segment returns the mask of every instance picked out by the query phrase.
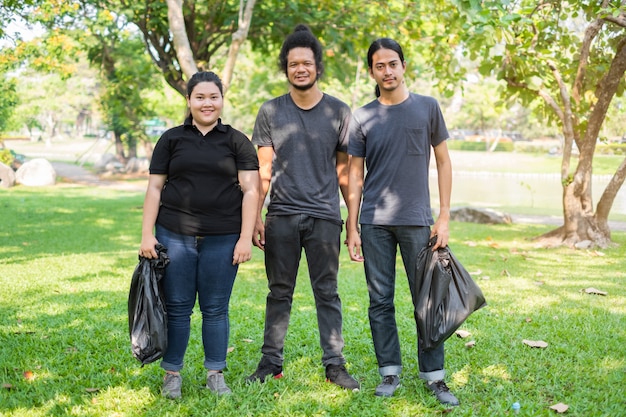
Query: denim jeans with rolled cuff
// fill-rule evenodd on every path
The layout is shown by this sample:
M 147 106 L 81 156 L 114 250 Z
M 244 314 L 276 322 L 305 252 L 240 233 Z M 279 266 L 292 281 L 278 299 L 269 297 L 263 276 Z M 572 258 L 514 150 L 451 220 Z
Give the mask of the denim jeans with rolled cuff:
M 385 226 L 362 224 L 361 228 L 362 252 L 365 260 L 364 265 L 370 300 L 370 305 L 368 311 L 374 346 L 381 376 L 401 374 L 402 368 L 401 352 L 396 322 L 394 301 L 396 277 L 396 261 L 397 247 L 399 246 L 412 297 L 415 290 L 415 272 L 418 253 L 428 244 L 430 233 L 430 226 Z M 433 350 L 425 351 L 421 349 L 418 338 L 418 346 L 419 378 L 430 381 L 441 380 L 445 377 L 444 362 L 444 344 Z
M 202 340 L 205 354 L 204 367 L 213 370 L 220 370 L 226 367 L 226 359 L 229 335 L 229 303 L 238 267 L 232 264 L 234 248 L 240 234 L 214 235 L 199 237 L 176 234 L 161 226 L 156 225 L 156 239 L 167 248 L 170 262 L 166 268 L 163 285 L 168 316 L 168 347 L 160 366 L 167 371 L 180 371 L 183 367 L 185 353 L 189 342 L 191 317 L 197 298 L 202 316 Z
M 266 301 L 266 312 L 264 338 L 262 349 L 263 360 L 281 367 L 284 359 L 284 343 L 289 323 L 293 297 L 302 251 L 304 249 L 308 266 L 309 275 L 315 301 L 321 348 L 323 349 L 322 362 L 324 366 L 331 364 L 340 365 L 346 363 L 342 353 L 344 345 L 342 334 L 342 319 L 341 302 L 337 289 L 338 261 L 341 231 L 342 227 L 340 223 L 304 215 L 291 215 L 267 216 L 265 228 L 265 261 L 269 292 Z

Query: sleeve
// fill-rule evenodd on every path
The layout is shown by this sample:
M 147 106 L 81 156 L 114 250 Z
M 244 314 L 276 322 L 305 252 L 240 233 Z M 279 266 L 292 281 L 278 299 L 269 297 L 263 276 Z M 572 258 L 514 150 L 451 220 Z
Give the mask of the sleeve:
M 346 105 L 343 105 L 340 114 L 341 114 L 341 118 L 339 135 L 339 139 L 336 150 L 340 152 L 348 152 L 348 148 L 350 132 L 350 125 L 352 116 L 350 108 Z
M 171 155 L 170 148 L 170 140 L 168 135 L 164 134 L 157 142 L 153 151 L 149 169 L 150 174 L 155 174 L 160 175 L 165 174 L 166 176 L 169 172 L 169 163 Z
M 349 133 L 348 154 L 353 156 L 360 157 L 365 157 L 366 153 L 365 145 L 365 137 L 362 131 L 362 127 L 359 119 L 357 111 L 352 117 L 350 122 Z
M 259 168 L 257 153 L 254 146 L 246 136 L 241 132 L 233 129 L 233 140 L 236 158 L 236 164 L 237 170 L 258 170 Z
M 435 147 L 441 143 L 449 138 L 449 134 L 447 128 L 442 112 L 439 105 L 437 101 L 433 99 L 434 102 L 432 107 L 431 120 L 431 146 Z
M 270 112 L 270 107 L 268 103 L 264 103 L 259 110 L 255 122 L 252 139 L 252 144 L 259 146 L 273 146 L 271 135 L 271 129 L 269 121 L 270 117 L 268 113 Z

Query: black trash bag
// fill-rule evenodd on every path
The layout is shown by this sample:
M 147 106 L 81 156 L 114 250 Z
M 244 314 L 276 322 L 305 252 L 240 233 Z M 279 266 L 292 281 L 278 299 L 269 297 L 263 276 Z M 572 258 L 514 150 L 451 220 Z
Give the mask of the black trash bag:
M 144 365 L 154 362 L 163 356 L 167 348 L 167 314 L 162 286 L 162 279 L 169 261 L 166 248 L 162 244 L 157 244 L 156 249 L 158 257 L 154 260 L 139 256 L 139 262 L 134 271 L 131 282 L 128 301 L 128 309 L 129 331 L 131 342 L 131 350 L 134 357 Z
M 481 290 L 448 247 L 440 248 L 433 252 L 432 247 L 436 242 L 436 236 L 430 240 L 427 247 L 423 248 L 418 255 L 416 270 L 416 287 L 414 297 L 415 317 L 418 329 L 421 348 L 425 350 L 432 350 L 448 339 L 473 312 L 487 304 Z

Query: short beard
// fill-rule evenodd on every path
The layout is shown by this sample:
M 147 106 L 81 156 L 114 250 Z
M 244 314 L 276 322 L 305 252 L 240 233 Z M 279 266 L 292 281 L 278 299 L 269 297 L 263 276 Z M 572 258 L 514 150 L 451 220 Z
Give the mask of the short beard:
M 306 91 L 310 89 L 314 86 L 317 81 L 317 73 L 315 77 L 315 78 L 311 83 L 304 85 L 296 85 L 290 82 L 291 86 L 296 89 L 300 91 Z

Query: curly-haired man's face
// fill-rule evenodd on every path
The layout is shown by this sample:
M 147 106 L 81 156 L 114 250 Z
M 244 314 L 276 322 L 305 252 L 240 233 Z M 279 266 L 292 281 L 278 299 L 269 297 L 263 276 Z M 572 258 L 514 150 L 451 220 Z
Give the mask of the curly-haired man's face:
M 307 90 L 314 86 L 317 80 L 317 67 L 314 54 L 310 48 L 301 47 L 297 47 L 290 50 L 287 56 L 287 77 L 290 84 L 295 88 L 301 90 Z

